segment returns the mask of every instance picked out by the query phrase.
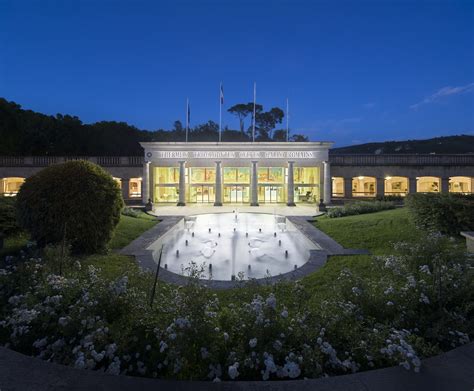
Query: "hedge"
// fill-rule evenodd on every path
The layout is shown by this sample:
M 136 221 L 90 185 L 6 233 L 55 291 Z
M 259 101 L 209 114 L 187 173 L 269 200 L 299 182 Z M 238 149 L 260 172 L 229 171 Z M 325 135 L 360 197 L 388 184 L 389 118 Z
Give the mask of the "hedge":
M 411 213 L 413 219 L 416 225 L 428 231 L 452 235 L 457 235 L 462 231 L 470 231 L 474 230 L 474 195 L 445 194 L 427 194 L 415 193 L 407 196 L 406 203 Z
M 15 198 L 11 197 L 4 197 L 0 196 L 0 236 L 3 235 L 8 236 L 16 233 L 20 231 L 20 228 L 17 222 L 15 206 Z
M 123 202 L 120 189 L 110 174 L 99 166 L 86 161 L 73 161 L 62 164 L 54 165 L 46 168 L 26 179 L 17 196 L 17 206 L 19 223 L 30 233 L 32 239 L 36 241 L 41 246 L 58 243 L 65 238 L 75 253 L 92 253 L 104 250 L 111 238 L 114 230 L 119 221 Z
M 384 201 L 360 201 L 347 204 L 342 207 L 337 207 L 328 209 L 327 216 L 331 218 L 343 217 L 346 216 L 363 214 L 376 212 L 395 208 L 394 202 Z

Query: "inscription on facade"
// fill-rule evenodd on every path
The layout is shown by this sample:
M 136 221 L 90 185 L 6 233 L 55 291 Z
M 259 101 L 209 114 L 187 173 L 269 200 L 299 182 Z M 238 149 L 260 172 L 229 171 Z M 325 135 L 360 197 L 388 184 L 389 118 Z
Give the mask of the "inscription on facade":
M 316 156 L 314 151 L 157 151 L 157 158 L 166 159 L 246 159 L 273 159 L 271 158 L 280 159 L 314 159 Z

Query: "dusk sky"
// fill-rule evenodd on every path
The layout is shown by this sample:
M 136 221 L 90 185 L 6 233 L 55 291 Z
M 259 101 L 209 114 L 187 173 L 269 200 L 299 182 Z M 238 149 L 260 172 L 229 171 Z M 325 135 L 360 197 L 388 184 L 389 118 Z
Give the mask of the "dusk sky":
M 124 121 L 143 129 L 170 128 L 175 120 L 185 121 L 186 97 L 191 101 L 191 125 L 219 119 L 219 82 L 224 82 L 225 110 L 234 104 L 250 102 L 253 98 L 253 82 L 257 82 L 257 102 L 269 109 L 275 106 L 284 108 L 286 97 L 290 102 L 290 125 L 292 132 L 305 134 L 312 140 L 331 140 L 340 146 L 373 141 L 429 137 L 454 134 L 474 134 L 474 1 L 257 1 L 46 1 L 0 0 L 0 96 L 20 104 L 25 108 L 48 114 L 75 114 L 87 123 L 102 120 Z M 238 129 L 238 120 L 224 111 L 223 125 Z

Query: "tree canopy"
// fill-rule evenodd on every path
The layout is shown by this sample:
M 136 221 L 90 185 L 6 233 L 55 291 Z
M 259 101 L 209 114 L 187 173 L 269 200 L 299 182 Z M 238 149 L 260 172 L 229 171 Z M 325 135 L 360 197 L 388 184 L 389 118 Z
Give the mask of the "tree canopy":
M 142 155 L 143 151 L 138 142 L 143 141 L 185 141 L 185 129 L 181 121 L 175 121 L 171 129 L 141 130 L 125 122 L 103 121 L 85 125 L 77 116 L 59 114 L 55 116 L 38 113 L 31 110 L 23 110 L 19 104 L 0 98 L 0 155 L 56 155 L 95 156 L 100 155 L 113 156 Z M 286 141 L 286 131 L 274 131 L 276 125 L 282 123 L 284 112 L 279 108 L 274 108 L 264 113 L 262 105 L 256 105 L 256 141 Z M 245 122 L 246 118 L 253 115 L 253 103 L 233 105 L 228 111 L 238 117 L 240 122 L 240 129 L 235 130 L 224 127 L 222 134 L 222 141 L 252 141 L 252 122 L 245 130 Z M 188 141 L 218 141 L 218 124 L 212 120 L 189 128 Z M 290 140 L 307 141 L 305 136 L 294 134 Z M 281 132 L 285 133 L 283 138 Z

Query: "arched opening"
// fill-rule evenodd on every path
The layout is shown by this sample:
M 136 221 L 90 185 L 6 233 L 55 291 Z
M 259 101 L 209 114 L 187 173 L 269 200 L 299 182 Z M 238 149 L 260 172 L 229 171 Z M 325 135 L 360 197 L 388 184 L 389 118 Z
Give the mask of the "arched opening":
M 424 176 L 422 177 L 417 177 L 417 192 L 426 193 L 439 193 L 441 189 L 441 181 L 439 177 Z
M 359 176 L 352 179 L 352 197 L 376 197 L 376 177 Z
M 142 195 L 142 178 L 130 178 L 129 185 L 129 194 L 130 198 L 140 198 Z
M 21 186 L 24 182 L 26 178 L 18 177 L 6 177 L 8 178 L 4 178 L 0 179 L 0 194 L 4 196 L 16 196 Z
M 393 176 L 394 177 L 388 176 L 385 179 L 385 188 L 384 195 L 405 196 L 408 192 L 408 186 L 409 182 L 407 177 Z
M 345 195 L 344 192 L 344 178 L 342 177 L 332 177 L 332 196 L 336 198 L 338 197 L 342 197 L 346 196 L 348 197 L 351 195 Z
M 469 194 L 473 193 L 472 192 L 473 187 L 472 186 L 473 178 L 469 177 L 458 176 L 454 177 L 450 177 L 449 180 L 449 192 L 456 193 Z

